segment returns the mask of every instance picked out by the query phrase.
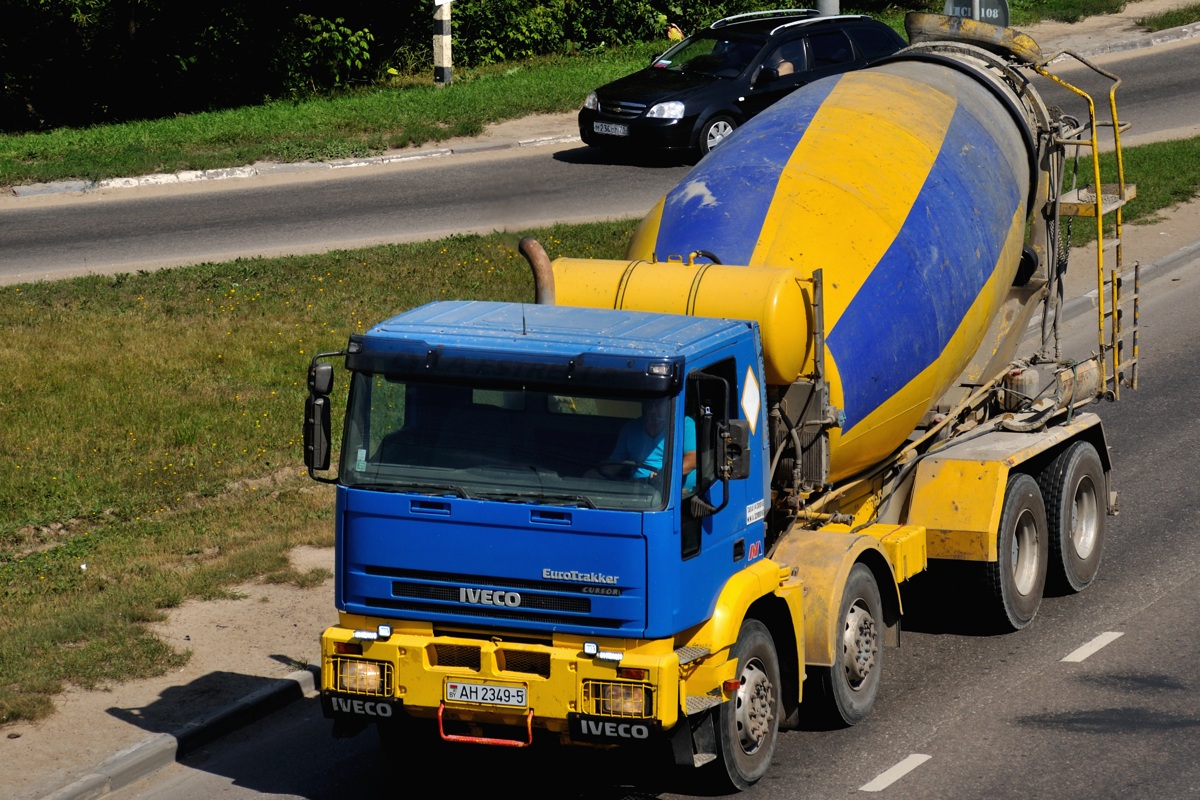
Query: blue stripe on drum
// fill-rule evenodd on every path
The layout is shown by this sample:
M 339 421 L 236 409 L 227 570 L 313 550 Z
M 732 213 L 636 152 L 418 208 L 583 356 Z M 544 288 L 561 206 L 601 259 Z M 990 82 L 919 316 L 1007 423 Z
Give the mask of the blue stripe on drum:
M 973 114 L 960 105 L 955 111 L 937 159 L 893 244 L 866 280 L 828 336 L 828 344 L 842 379 L 846 420 L 842 430 L 850 430 L 938 359 L 994 271 L 1021 199 L 1017 178 L 988 131 Z

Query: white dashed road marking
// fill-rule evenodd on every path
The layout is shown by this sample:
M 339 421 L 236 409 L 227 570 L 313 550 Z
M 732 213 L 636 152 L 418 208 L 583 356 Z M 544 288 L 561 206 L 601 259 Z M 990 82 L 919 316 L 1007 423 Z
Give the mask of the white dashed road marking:
M 860 791 L 871 792 L 879 792 L 884 790 L 901 778 L 922 764 L 931 759 L 931 756 L 923 754 L 913 754 L 884 772 L 868 783 L 860 787 Z
M 1123 632 L 1105 632 L 1086 644 L 1077 649 L 1062 659 L 1063 662 L 1069 662 L 1076 663 L 1081 662 L 1093 654 L 1122 636 Z

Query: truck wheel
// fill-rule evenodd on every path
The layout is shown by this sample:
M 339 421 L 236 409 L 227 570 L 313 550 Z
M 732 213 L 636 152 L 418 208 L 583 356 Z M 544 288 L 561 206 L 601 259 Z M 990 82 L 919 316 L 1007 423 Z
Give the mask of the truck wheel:
M 1041 492 L 1036 481 L 1028 474 L 1016 473 L 1009 477 L 998 532 L 998 561 L 985 563 L 992 613 L 997 624 L 1004 629 L 1021 630 L 1033 620 L 1041 601 L 1047 573 L 1048 543 L 1046 512 Z
M 1088 442 L 1076 442 L 1057 457 L 1038 477 L 1046 508 L 1050 558 L 1048 579 L 1055 589 L 1066 592 L 1080 592 L 1094 580 L 1100 563 L 1106 526 L 1106 509 L 1104 505 L 1105 480 L 1103 466 L 1095 448 Z
M 710 119 L 702 126 L 699 137 L 698 144 L 701 156 L 706 155 L 723 140 L 732 133 L 736 126 L 734 120 L 727 116 L 719 115 Z
M 862 721 L 873 707 L 881 680 L 883 661 L 883 620 L 881 595 L 873 574 L 866 565 L 859 563 L 852 567 L 843 592 L 834 644 L 834 663 L 831 668 L 820 672 L 821 693 L 819 713 L 824 722 L 839 726 L 852 726 Z
M 718 762 L 723 766 L 726 778 L 735 789 L 743 790 L 757 782 L 768 770 L 776 744 L 780 712 L 780 672 L 776 648 L 768 629 L 759 620 L 747 619 L 743 623 L 732 651 L 737 660 L 740 685 L 733 698 L 716 709 L 718 734 Z

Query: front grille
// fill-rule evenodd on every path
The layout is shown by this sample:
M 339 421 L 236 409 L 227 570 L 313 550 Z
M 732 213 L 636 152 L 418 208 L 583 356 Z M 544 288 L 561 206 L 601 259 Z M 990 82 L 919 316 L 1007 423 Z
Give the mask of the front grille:
M 497 651 L 498 667 L 502 671 L 515 672 L 536 675 L 546 678 L 550 676 L 551 661 L 550 654 L 545 652 L 532 652 L 524 650 L 513 650 L 501 648 Z
M 587 680 L 583 686 L 583 713 L 598 716 L 625 718 L 655 718 L 654 692 L 652 687 L 642 684 Z
M 600 100 L 600 112 L 608 116 L 624 119 L 632 119 L 638 117 L 646 111 L 647 107 L 645 104 L 622 101 Z
M 330 680 L 328 688 L 342 693 L 366 696 L 393 697 L 394 672 L 392 663 L 331 656 L 328 660 Z M 378 669 L 378 680 L 368 680 L 361 671 L 365 669 Z M 356 667 L 360 669 L 360 674 L 355 675 L 354 671 Z
M 497 609 L 493 611 L 483 605 L 459 605 L 449 606 L 381 598 L 367 597 L 362 600 L 363 605 L 373 608 L 388 609 L 399 613 L 422 614 L 454 614 L 464 617 L 513 621 L 526 621 L 550 624 L 577 625 L 581 624 L 581 617 L 562 614 L 530 613 Z M 600 627 L 618 628 L 627 623 L 620 620 L 591 616 L 587 616 L 586 623 L 591 626 Z
M 441 667 L 469 669 L 478 672 L 481 668 L 481 652 L 479 647 L 467 645 L 435 644 L 428 647 L 428 654 L 431 665 Z
M 591 612 L 591 600 L 583 597 L 565 597 L 538 595 L 526 593 L 521 595 L 520 608 L 556 612 L 585 614 Z M 394 597 L 445 602 L 461 603 L 460 587 L 415 584 L 411 584 L 395 581 L 392 585 L 392 593 Z M 474 608 L 480 604 L 471 604 Z

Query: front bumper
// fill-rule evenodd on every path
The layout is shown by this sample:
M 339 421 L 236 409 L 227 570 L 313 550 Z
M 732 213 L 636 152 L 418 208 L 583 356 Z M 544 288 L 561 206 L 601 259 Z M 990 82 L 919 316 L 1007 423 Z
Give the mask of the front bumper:
M 672 641 L 613 640 L 556 635 L 541 644 L 526 636 L 507 638 L 495 631 L 473 633 L 434 633 L 430 626 L 396 623 L 390 638 L 372 641 L 355 637 L 355 630 L 375 630 L 378 620 L 346 615 L 340 625 L 327 629 L 322 636 L 322 703 L 327 717 L 360 723 L 410 717 L 436 720 L 443 738 L 471 738 L 472 730 L 507 728 L 516 740 L 543 729 L 573 742 L 611 743 L 650 738 L 673 728 L 680 721 L 682 708 L 712 707 L 729 697 L 720 695 L 722 682 L 734 676 L 736 662 L 690 664 L 685 680 Z M 686 700 L 688 692 L 706 695 L 701 702 Z
M 693 147 L 693 136 L 697 117 L 691 116 L 676 120 L 639 117 L 628 119 L 609 117 L 593 110 L 584 108 L 579 112 L 578 121 L 581 140 L 586 144 L 592 146 L 658 150 L 684 150 Z M 595 123 L 625 126 L 629 135 L 621 136 L 596 132 Z

